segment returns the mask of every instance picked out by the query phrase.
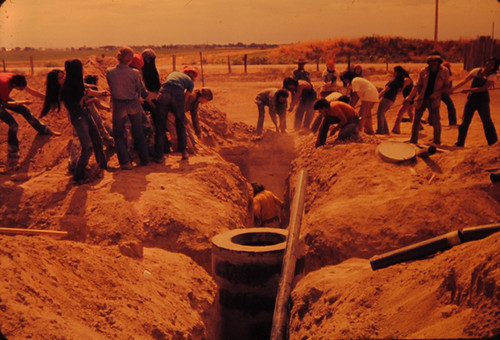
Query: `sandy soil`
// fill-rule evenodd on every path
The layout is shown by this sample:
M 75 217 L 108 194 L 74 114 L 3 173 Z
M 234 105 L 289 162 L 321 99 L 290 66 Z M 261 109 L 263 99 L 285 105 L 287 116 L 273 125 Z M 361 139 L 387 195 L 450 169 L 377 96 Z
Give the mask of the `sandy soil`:
M 69 238 L 59 241 L 44 237 L 0 236 L 0 281 L 0 331 L 9 338 L 106 338 L 215 339 L 217 326 L 216 286 L 209 274 L 211 238 L 222 231 L 251 225 L 249 182 L 258 181 L 289 202 L 299 168 L 308 170 L 309 179 L 302 233 L 306 246 L 306 276 L 295 289 L 289 337 L 299 339 L 407 337 L 414 338 L 485 337 L 499 334 L 500 296 L 498 269 L 500 251 L 498 235 L 465 244 L 432 258 L 372 272 L 367 265 L 369 257 L 461 228 L 500 222 L 500 187 L 489 180 L 490 171 L 500 172 L 500 144 L 488 147 L 477 114 L 472 122 L 465 148 L 454 148 L 458 128 L 449 126 L 442 106 L 443 152 L 405 164 L 385 163 L 374 151 L 383 139 L 409 140 L 410 123 L 402 123 L 402 135 L 386 137 L 363 136 L 354 142 L 337 144 L 330 137 L 324 147 L 314 149 L 315 136 L 291 131 L 284 136 L 267 129 L 262 139 L 255 139 L 257 109 L 253 101 L 257 92 L 267 87 L 279 87 L 289 69 L 253 70 L 246 74 L 235 68 L 230 76 L 222 70 L 211 73 L 209 67 L 205 73 L 205 86 L 212 87 L 216 99 L 201 109 L 202 136 L 189 162 L 181 162 L 179 153 L 170 155 L 165 164 L 138 167 L 130 171 L 105 172 L 102 177 L 81 186 L 75 186 L 67 169 L 68 147 L 72 133 L 65 109 L 44 119 L 52 129 L 63 131 L 60 137 L 39 136 L 18 114 L 21 165 L 17 171 L 0 174 L 0 226 L 69 231 Z M 85 73 L 101 75 L 100 86 L 105 87 L 103 71 L 115 61 L 92 58 L 85 63 Z M 132 258 L 118 249 L 128 242 L 144 246 L 143 257 Z M 500 97 L 492 90 L 492 117 L 500 132 Z M 6 162 L 6 124 L 0 124 L 0 166 Z M 369 77 L 381 88 L 388 79 L 384 64 Z M 42 91 L 45 72 L 29 78 L 29 83 Z M 466 95 L 453 95 L 460 121 Z M 433 129 L 426 124 L 419 141 L 429 143 Z M 391 127 L 401 98 L 386 115 Z M 37 115 L 42 103 L 36 100 L 31 107 Z M 116 156 L 109 152 L 111 166 L 117 166 Z M 28 98 L 22 93 L 13 93 L 17 99 Z M 268 116 L 264 127 L 272 128 Z M 321 83 L 316 73 L 314 83 Z

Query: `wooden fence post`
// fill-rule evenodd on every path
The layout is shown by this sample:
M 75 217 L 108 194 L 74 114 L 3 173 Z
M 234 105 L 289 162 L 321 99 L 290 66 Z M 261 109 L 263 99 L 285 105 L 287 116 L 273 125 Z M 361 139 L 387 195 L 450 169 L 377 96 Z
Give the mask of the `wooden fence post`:
M 200 50 L 200 59 L 201 73 L 202 87 L 204 87 L 205 86 L 204 81 L 203 63 L 203 61 L 202 53 Z
M 232 73 L 231 66 L 230 57 L 229 55 L 227 61 L 228 69 L 228 73 L 232 74 L 230 73 Z
M 247 73 L 247 64 L 248 56 L 246 53 L 244 56 L 244 73 Z
M 6 72 L 6 66 L 5 59 L 3 59 L 3 72 Z
M 176 55 L 174 55 L 176 54 L 172 55 L 172 59 L 173 71 L 176 71 Z
M 30 56 L 30 63 L 31 71 L 31 75 L 34 75 L 34 67 L 33 58 L 34 57 Z

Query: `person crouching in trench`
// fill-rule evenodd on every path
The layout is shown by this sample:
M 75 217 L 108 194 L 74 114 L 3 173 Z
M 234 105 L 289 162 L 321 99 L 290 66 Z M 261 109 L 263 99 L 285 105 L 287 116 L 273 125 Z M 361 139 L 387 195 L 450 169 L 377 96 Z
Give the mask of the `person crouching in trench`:
M 253 202 L 254 208 L 254 221 L 255 227 L 270 227 L 279 228 L 281 224 L 281 215 L 283 206 L 283 202 L 275 195 L 270 191 L 266 190 L 264 186 L 256 183 L 252 183 L 253 190 L 254 194 Z

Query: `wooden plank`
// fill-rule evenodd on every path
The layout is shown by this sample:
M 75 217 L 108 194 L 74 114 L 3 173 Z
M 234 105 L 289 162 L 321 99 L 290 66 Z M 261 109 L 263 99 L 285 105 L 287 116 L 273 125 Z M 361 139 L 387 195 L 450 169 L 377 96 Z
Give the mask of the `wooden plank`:
M 282 271 L 280 279 L 273 317 L 273 321 L 271 333 L 271 340 L 280 340 L 288 338 L 286 334 L 289 318 L 289 301 L 292 288 L 292 283 L 294 278 L 297 256 L 296 252 L 299 244 L 300 231 L 302 219 L 304 211 L 304 205 L 307 182 L 307 170 L 300 170 L 297 182 L 296 189 L 291 208 L 291 218 L 289 227 L 289 231 L 287 243 L 283 259 Z
M 0 227 L 0 234 L 4 234 L 25 235 L 38 235 L 53 236 L 57 236 L 64 237 L 68 235 L 68 232 L 64 231 L 44 230 L 35 229 L 13 228 L 6 228 L 2 227 L 1 229 Z

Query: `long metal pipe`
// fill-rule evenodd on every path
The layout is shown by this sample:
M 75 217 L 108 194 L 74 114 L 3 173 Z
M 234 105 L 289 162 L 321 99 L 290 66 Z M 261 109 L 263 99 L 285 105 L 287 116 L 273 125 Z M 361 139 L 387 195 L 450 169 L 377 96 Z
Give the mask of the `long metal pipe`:
M 430 146 L 426 149 L 423 149 L 418 151 L 416 154 L 419 157 L 423 158 L 427 158 L 432 155 L 436 153 L 437 150 L 435 146 Z
M 273 323 L 271 333 L 271 340 L 281 340 L 287 338 L 286 334 L 289 318 L 289 301 L 294 277 L 297 258 L 296 252 L 299 244 L 300 231 L 302 219 L 304 211 L 304 205 L 307 182 L 307 171 L 303 169 L 299 172 L 296 189 L 291 208 L 291 215 L 288 238 L 283 261 L 282 269 L 275 306 L 273 318 Z
M 490 175 L 490 179 L 492 183 L 495 183 L 500 182 L 500 173 L 491 173 Z
M 389 252 L 379 255 L 374 256 L 370 259 L 370 263 L 373 270 L 375 270 L 387 267 L 397 263 L 413 260 L 425 257 L 440 251 L 447 250 L 453 247 L 453 246 L 461 243 L 459 236 L 458 231 L 455 231 L 439 236 Z
M 467 242 L 481 239 L 491 235 L 492 234 L 500 231 L 500 223 L 495 224 L 491 224 L 472 227 L 462 228 L 464 229 L 459 230 L 459 235 L 462 242 Z
M 380 255 L 376 255 L 369 259 L 373 270 L 384 268 L 402 262 L 423 258 L 439 251 L 447 250 L 458 244 L 484 238 L 492 234 L 500 231 L 500 223 L 483 225 L 472 227 L 468 227 L 439 236 L 389 252 Z

